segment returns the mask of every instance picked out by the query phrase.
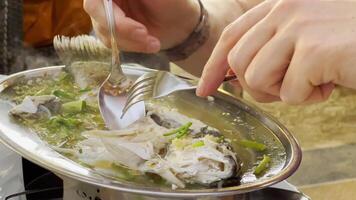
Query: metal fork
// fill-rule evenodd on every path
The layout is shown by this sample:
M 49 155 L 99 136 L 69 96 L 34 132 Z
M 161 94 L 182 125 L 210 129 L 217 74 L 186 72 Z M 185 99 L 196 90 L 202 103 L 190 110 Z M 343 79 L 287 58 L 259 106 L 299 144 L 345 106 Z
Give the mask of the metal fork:
M 97 39 L 95 37 L 87 35 L 81 35 L 73 37 L 70 37 L 58 35 L 54 37 L 53 42 L 54 49 L 55 49 L 57 54 L 64 63 L 67 68 L 71 67 L 73 63 L 87 61 L 85 62 L 91 61 L 106 62 L 110 58 L 111 52 L 106 46 Z
M 154 71 L 145 74 L 136 80 L 130 89 L 128 93 L 128 97 L 124 107 L 122 113 L 121 117 L 123 117 L 128 110 L 134 105 L 142 101 L 148 100 L 153 98 L 157 98 L 165 96 L 177 91 L 185 90 L 196 89 L 197 87 L 198 80 L 194 80 L 186 77 L 178 76 L 166 71 Z M 237 79 L 236 75 L 229 75 L 225 77 L 224 82 L 226 82 Z

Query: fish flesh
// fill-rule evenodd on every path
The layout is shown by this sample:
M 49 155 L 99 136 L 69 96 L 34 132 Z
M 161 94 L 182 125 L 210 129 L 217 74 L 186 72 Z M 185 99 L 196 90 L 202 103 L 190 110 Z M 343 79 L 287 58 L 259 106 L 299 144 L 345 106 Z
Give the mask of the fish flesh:
M 145 173 L 155 174 L 160 176 L 172 185 L 172 188 L 184 188 L 188 184 L 196 184 L 209 185 L 238 175 L 241 168 L 241 164 L 236 154 L 233 150 L 228 142 L 222 139 L 222 135 L 218 130 L 208 126 L 199 120 L 192 119 L 178 112 L 177 110 L 164 107 L 160 105 L 147 104 L 147 116 L 124 130 L 95 130 L 87 131 L 82 134 L 87 139 L 82 141 L 77 144 L 77 148 L 81 149 L 81 154 L 78 150 L 71 151 L 78 159 L 85 163 L 94 164 L 100 159 L 107 159 L 115 164 Z M 190 125 L 186 134 L 180 137 L 176 134 L 172 134 L 178 129 L 185 127 L 185 123 Z M 96 151 L 91 150 L 95 145 Z
M 61 107 L 61 102 L 59 98 L 53 95 L 44 95 L 42 96 L 29 96 L 25 97 L 21 104 L 15 106 L 9 111 L 10 116 L 27 119 L 30 118 L 36 119 L 44 117 L 46 117 L 50 118 L 51 116 L 59 111 Z
M 76 84 L 82 89 L 99 87 L 101 84 L 107 77 L 109 75 L 110 65 L 104 62 L 93 61 L 87 62 L 81 62 L 77 61 L 79 62 L 74 62 L 70 67 L 65 69 L 73 76 L 73 77 Z

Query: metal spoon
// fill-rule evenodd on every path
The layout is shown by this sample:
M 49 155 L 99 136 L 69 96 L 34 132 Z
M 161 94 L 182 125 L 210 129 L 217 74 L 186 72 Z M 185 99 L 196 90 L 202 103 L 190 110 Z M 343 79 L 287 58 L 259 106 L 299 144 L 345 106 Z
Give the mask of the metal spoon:
M 132 83 L 132 82 L 123 72 L 120 61 L 120 52 L 118 48 L 117 37 L 115 27 L 115 21 L 113 13 L 113 5 L 112 0 L 103 0 L 104 5 L 105 9 L 108 26 L 110 30 L 111 40 L 112 55 L 111 64 L 111 72 L 108 78 L 104 82 L 101 86 L 98 95 L 99 108 L 102 116 L 105 122 L 107 127 L 112 130 L 125 128 L 134 122 L 141 118 L 145 116 L 145 107 L 144 102 L 139 103 L 129 109 L 123 118 L 121 118 L 122 112 L 127 99 L 127 94 L 126 94 Z

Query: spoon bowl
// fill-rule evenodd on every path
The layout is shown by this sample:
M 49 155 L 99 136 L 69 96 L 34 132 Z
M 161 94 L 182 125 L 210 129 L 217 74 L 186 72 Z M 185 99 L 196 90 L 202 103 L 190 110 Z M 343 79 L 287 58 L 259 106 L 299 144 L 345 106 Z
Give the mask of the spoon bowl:
M 127 100 L 127 94 L 118 95 L 118 96 L 111 95 L 106 93 L 102 86 L 98 95 L 99 109 L 107 127 L 111 130 L 115 130 L 122 129 L 127 127 L 131 124 L 143 117 L 145 114 L 145 106 L 144 102 L 140 102 L 131 107 L 122 118 L 122 111 L 124 107 Z

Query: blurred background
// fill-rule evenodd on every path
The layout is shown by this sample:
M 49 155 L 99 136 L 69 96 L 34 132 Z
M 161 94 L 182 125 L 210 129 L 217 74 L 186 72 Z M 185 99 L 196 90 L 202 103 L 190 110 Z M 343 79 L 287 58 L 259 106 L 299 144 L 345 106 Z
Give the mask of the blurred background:
M 0 0 L 0 74 L 9 74 L 29 69 L 60 64 L 59 60 L 54 51 L 52 41 L 55 35 L 74 36 L 85 34 L 93 34 L 90 18 L 83 9 L 83 0 Z M 169 69 L 169 64 L 167 60 L 157 55 L 151 55 L 135 53 L 125 53 L 123 62 L 138 61 L 148 67 L 160 69 Z

